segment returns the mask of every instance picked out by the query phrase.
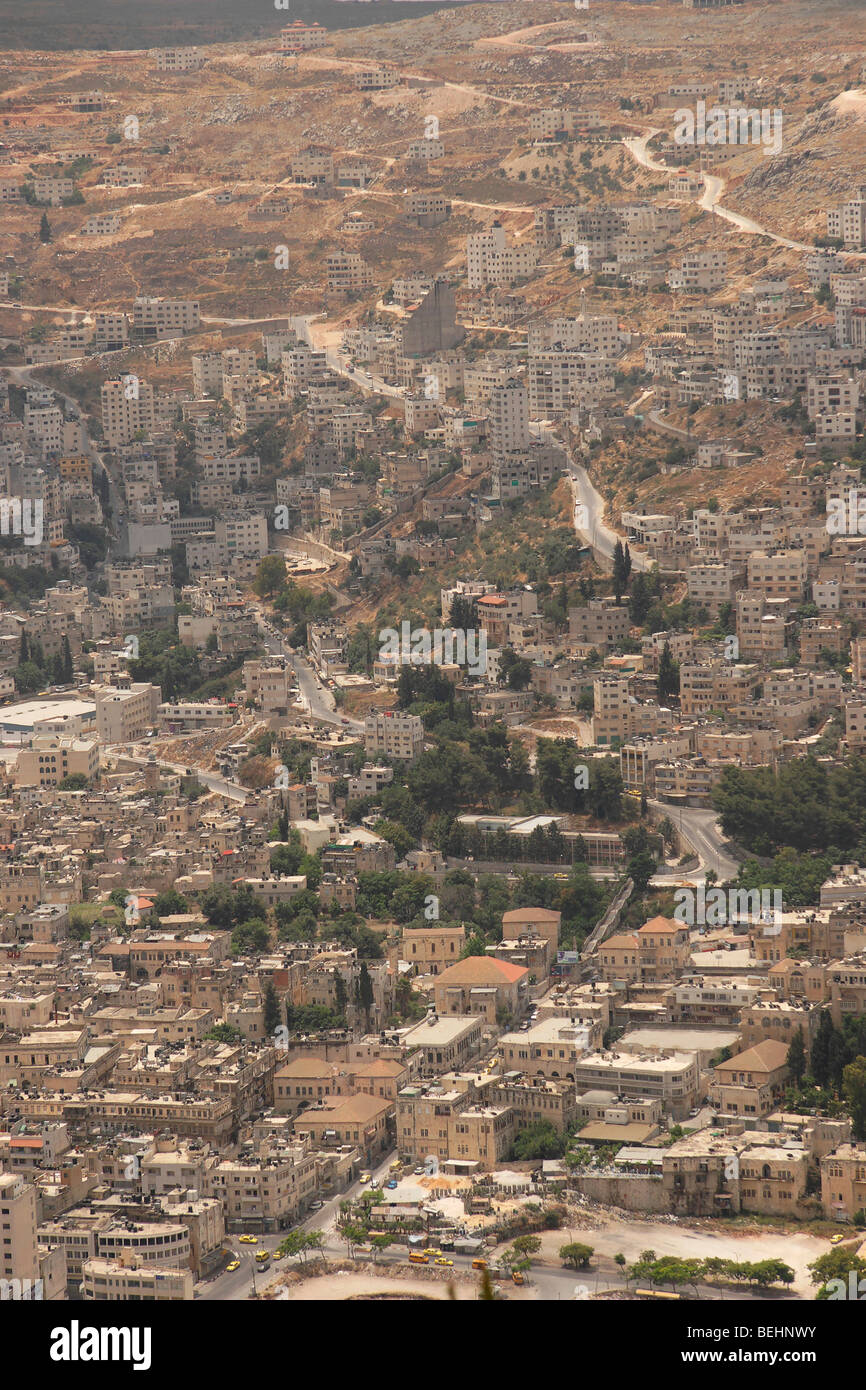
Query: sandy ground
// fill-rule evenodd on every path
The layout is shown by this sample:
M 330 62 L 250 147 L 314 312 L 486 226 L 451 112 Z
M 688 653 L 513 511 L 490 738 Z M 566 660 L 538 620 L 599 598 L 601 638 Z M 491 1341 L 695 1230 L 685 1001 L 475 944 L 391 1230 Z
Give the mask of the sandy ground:
M 843 90 L 830 104 L 840 113 L 847 114 L 854 113 L 860 116 L 866 116 L 866 89 Z
M 503 35 L 483 37 L 476 40 L 476 46 L 501 46 L 511 48 L 520 48 L 528 46 L 542 47 L 557 52 L 573 49 L 585 49 L 601 46 L 597 40 L 583 42 L 564 40 L 546 45 L 542 43 L 534 44 L 535 39 L 543 40 L 544 33 L 550 30 L 561 30 L 564 20 L 555 22 L 514 30 Z
M 388 1292 L 417 1294 L 439 1300 L 449 1300 L 447 1282 L 399 1277 L 392 1274 L 372 1275 L 340 1273 L 308 1279 L 292 1287 L 285 1287 L 279 1296 L 281 1301 L 342 1301 L 360 1294 L 383 1294 Z M 457 1300 L 474 1300 L 476 1293 L 475 1281 L 455 1279 L 453 1285 Z
M 574 1239 L 589 1244 L 599 1253 L 611 1257 L 620 1251 L 631 1264 L 646 1249 L 653 1249 L 658 1256 L 674 1255 L 686 1258 L 706 1258 L 715 1257 L 754 1262 L 774 1258 L 784 1260 L 795 1272 L 794 1290 L 809 1297 L 815 1293 L 807 1271 L 807 1264 L 831 1249 L 828 1240 L 802 1233 L 771 1230 L 741 1235 L 724 1231 L 662 1222 L 645 1222 L 602 1217 L 598 1226 L 574 1227 Z M 572 1238 L 567 1224 L 562 1230 L 542 1235 L 542 1253 L 547 1258 L 557 1262 L 559 1246 Z

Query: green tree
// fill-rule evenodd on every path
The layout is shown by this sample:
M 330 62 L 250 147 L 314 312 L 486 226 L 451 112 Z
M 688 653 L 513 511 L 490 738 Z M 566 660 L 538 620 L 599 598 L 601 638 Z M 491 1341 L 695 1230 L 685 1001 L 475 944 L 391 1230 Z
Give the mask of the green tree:
M 824 1288 L 830 1280 L 839 1279 L 846 1283 L 849 1272 L 853 1272 L 858 1280 L 866 1274 L 866 1260 L 857 1255 L 854 1250 L 840 1246 L 820 1256 L 808 1266 L 812 1284 Z M 816 1296 L 821 1299 L 821 1292 Z
M 359 969 L 358 988 L 358 998 L 359 1006 L 364 1014 L 365 1024 L 368 1031 L 370 1027 L 370 1016 L 374 1001 L 374 994 L 372 982 L 366 960 L 361 960 Z
M 225 1044 L 234 1045 L 243 1043 L 243 1034 L 236 1027 L 223 1022 L 215 1025 L 205 1034 L 205 1038 Z
M 515 1161 L 541 1160 L 561 1157 L 565 1150 L 565 1137 L 557 1131 L 550 1121 L 541 1119 L 525 1126 L 519 1130 L 515 1137 L 512 1154 Z
M 258 597 L 270 597 L 287 586 L 287 577 L 285 561 L 281 555 L 267 555 L 259 563 L 253 583 L 253 588 Z
M 628 577 L 631 565 L 630 558 L 627 562 L 622 543 L 618 538 L 615 545 L 613 555 L 613 585 L 617 604 L 619 604 L 628 582 Z
M 662 703 L 671 697 L 678 696 L 680 687 L 680 678 L 679 665 L 672 658 L 669 641 L 665 641 L 660 658 L 657 684 L 658 698 Z
M 587 1268 L 594 1252 L 594 1248 L 580 1242 L 571 1242 L 560 1247 L 559 1254 L 564 1266 L 575 1270 Z
M 265 988 L 264 997 L 264 1027 L 267 1035 L 272 1036 L 281 1024 L 282 1017 L 278 997 L 273 981 L 268 981 Z
M 861 1055 L 856 1057 L 851 1063 L 844 1067 L 842 1075 L 842 1091 L 850 1113 L 854 1138 L 859 1141 L 866 1140 L 866 1057 Z
M 154 899 L 154 910 L 157 916 L 161 918 L 167 916 L 187 913 L 190 909 L 186 898 L 172 888 L 160 892 Z
M 238 956 L 249 954 L 262 954 L 268 947 L 270 938 L 267 926 L 263 920 L 254 918 L 237 924 L 232 931 L 231 946 L 233 955 Z
M 810 1063 L 812 1076 L 819 1087 L 824 1088 L 828 1085 L 830 1074 L 830 1060 L 833 1037 L 835 1030 L 828 1010 L 822 1010 L 812 1047 Z
M 43 210 L 40 222 L 38 235 L 39 239 L 43 244 L 51 242 L 52 238 L 52 229 L 46 214 Z
M 792 1078 L 798 1087 L 801 1083 L 806 1069 L 806 1054 L 802 1026 L 794 1034 L 790 1043 L 787 1056 L 787 1065 Z

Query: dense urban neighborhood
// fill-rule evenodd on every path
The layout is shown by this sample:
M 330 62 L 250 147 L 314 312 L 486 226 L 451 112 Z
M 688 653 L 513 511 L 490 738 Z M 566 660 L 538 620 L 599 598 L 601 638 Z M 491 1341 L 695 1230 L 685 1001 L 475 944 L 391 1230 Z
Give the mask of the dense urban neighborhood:
M 864 1297 L 866 1265 L 866 55 L 862 4 L 844 0 L 480 0 L 299 3 L 253 14 L 160 1 L 75 28 L 38 0 L 19 29 L 0 18 L 0 1301 L 55 1304 L 56 1361 L 83 1359 L 99 1305 L 402 1300 L 686 1304 L 699 1341 L 705 1303 L 733 1319 Z

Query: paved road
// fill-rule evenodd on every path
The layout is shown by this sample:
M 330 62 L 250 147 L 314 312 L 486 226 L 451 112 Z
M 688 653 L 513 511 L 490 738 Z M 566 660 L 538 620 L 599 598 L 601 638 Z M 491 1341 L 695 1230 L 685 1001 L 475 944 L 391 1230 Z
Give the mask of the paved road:
M 794 241 L 772 232 L 754 220 L 723 206 L 720 199 L 725 187 L 725 179 L 702 170 L 704 189 L 698 204 L 704 210 L 713 213 L 743 232 L 768 238 L 778 244 L 791 249 L 807 252 L 814 252 L 814 246 Z M 637 137 L 627 137 L 622 143 L 639 165 L 651 171 L 669 174 L 673 171 L 671 166 L 654 158 L 648 152 L 649 141 L 662 131 L 658 128 L 654 128 Z
M 610 529 L 604 522 L 604 500 L 595 488 L 584 467 L 570 457 L 569 464 L 569 474 L 572 484 L 575 510 L 574 525 L 578 537 L 591 546 L 596 555 L 610 565 L 617 541 L 624 542 L 626 538 Z M 634 570 L 646 572 L 654 567 L 646 555 L 637 550 L 630 550 Z M 577 514 L 580 507 L 584 508 L 583 518 Z
M 247 1299 L 252 1291 L 252 1278 L 254 1269 L 256 1288 L 259 1293 L 282 1272 L 299 1264 L 298 1257 L 273 1263 L 266 1272 L 255 1271 L 255 1251 L 265 1249 L 275 1251 L 285 1238 L 286 1232 L 272 1234 L 257 1234 L 257 1245 L 239 1242 L 238 1234 L 226 1235 L 223 1247 L 233 1250 L 233 1258 L 241 1260 L 241 1268 L 231 1273 L 224 1272 L 200 1284 L 196 1295 L 204 1301 L 234 1301 Z M 337 1234 L 336 1223 L 341 1202 L 359 1197 L 366 1185 L 356 1181 L 347 1189 L 328 1199 L 319 1210 L 310 1212 L 305 1219 L 292 1229 L 310 1232 L 321 1231 L 324 1236 L 323 1252 L 332 1258 L 344 1259 L 347 1255 L 346 1242 Z M 394 1161 L 396 1151 L 392 1151 L 368 1171 L 381 1182 L 385 1181 L 390 1163 Z
M 345 729 L 349 732 L 364 732 L 364 722 L 340 714 L 333 695 L 326 685 L 322 684 L 315 671 L 301 654 L 288 647 L 280 636 L 273 633 L 266 625 L 266 617 L 262 610 L 257 610 L 257 619 L 264 646 L 270 654 L 286 656 L 296 675 L 299 691 L 310 716 L 329 724 Z
M 730 855 L 719 827 L 717 811 L 710 809 L 674 806 L 664 802 L 651 800 L 648 805 L 662 815 L 669 818 L 700 859 L 703 873 L 709 870 L 715 872 L 720 882 L 737 878 L 740 864 Z M 655 877 L 654 882 L 662 883 L 666 879 L 686 880 L 695 878 L 693 874 L 683 874 L 675 869 Z

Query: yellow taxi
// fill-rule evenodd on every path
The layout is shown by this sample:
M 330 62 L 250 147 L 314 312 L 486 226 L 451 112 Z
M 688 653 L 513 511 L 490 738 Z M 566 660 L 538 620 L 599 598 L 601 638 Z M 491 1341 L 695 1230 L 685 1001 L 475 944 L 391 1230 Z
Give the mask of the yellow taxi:
M 434 1258 L 434 1264 L 438 1266 L 443 1266 L 452 1267 L 455 1262 L 451 1259 L 440 1255 Z
M 233 1272 L 240 1268 L 240 1261 L 236 1259 L 228 1263 L 226 1267 L 226 1272 Z
M 257 1238 L 255 1235 L 243 1234 L 238 1237 L 239 1243 L 253 1244 L 257 1244 Z
M 359 1180 L 361 1184 L 365 1184 L 371 1182 L 371 1175 L 368 1171 L 364 1173 L 362 1173 Z

